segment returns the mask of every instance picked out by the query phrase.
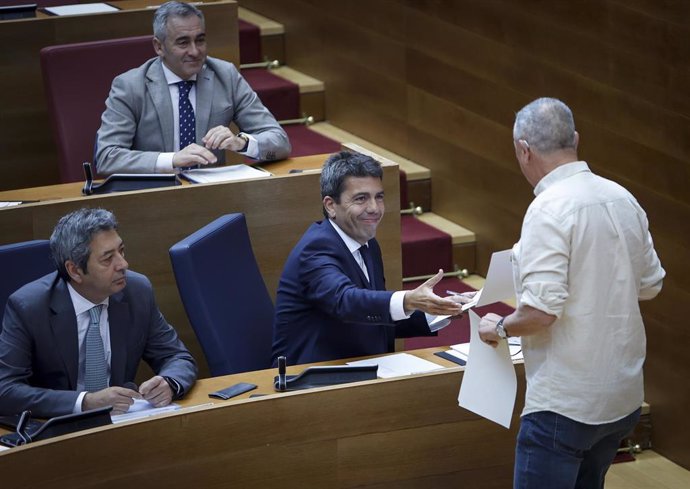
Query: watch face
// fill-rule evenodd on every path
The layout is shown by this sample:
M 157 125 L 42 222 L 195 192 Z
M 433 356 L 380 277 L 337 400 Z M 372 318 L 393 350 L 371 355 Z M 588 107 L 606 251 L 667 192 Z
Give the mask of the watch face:
M 507 334 L 503 325 L 503 321 L 502 320 L 497 323 L 496 328 L 496 332 L 499 337 L 503 339 L 507 339 Z

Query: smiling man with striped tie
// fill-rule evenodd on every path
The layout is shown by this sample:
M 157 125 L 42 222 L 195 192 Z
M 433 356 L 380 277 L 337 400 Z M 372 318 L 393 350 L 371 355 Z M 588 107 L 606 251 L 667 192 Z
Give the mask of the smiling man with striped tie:
M 35 417 L 50 417 L 110 406 L 115 414 L 126 412 L 135 398 L 142 398 L 157 406 L 164 406 L 187 393 L 196 380 L 197 368 L 194 359 L 158 309 L 151 284 L 146 277 L 130 270 L 124 256 L 124 245 L 117 231 L 117 221 L 111 212 L 101 209 L 81 209 L 65 216 L 59 220 L 49 241 L 57 270 L 17 290 L 8 300 L 0 334 L 0 415 L 12 415 L 29 409 Z M 156 374 L 135 390 L 133 382 L 142 358 Z

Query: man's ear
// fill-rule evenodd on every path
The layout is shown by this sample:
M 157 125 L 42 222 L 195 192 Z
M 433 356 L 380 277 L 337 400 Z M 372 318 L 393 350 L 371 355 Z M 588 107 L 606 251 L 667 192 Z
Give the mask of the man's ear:
M 529 158 L 530 154 L 530 148 L 529 144 L 525 139 L 521 139 L 517 141 L 518 149 L 518 150 L 524 158 L 525 157 Z
M 84 274 L 80 267 L 78 267 L 72 260 L 67 260 L 65 263 L 66 270 L 71 280 L 78 284 L 82 284 Z
M 325 196 L 323 199 L 323 206 L 326 210 L 326 212 L 328 215 L 330 219 L 335 219 L 335 211 L 334 207 L 335 203 L 334 199 L 330 196 Z
M 152 41 L 154 50 L 160 56 L 164 55 L 163 54 L 163 50 L 162 43 L 155 37 L 153 37 Z
M 577 150 L 579 143 L 579 133 L 576 131 L 574 131 L 574 146 L 576 150 Z

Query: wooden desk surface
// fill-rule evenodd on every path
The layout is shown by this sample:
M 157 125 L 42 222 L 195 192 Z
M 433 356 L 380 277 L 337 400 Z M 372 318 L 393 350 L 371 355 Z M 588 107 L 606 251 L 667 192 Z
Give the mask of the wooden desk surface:
M 82 198 L 83 196 L 81 191 L 84 184 L 83 182 L 70 183 L 12 190 L 0 191 L 0 201 L 47 201 L 71 198 Z M 301 173 L 305 171 L 319 171 L 325 160 L 329 155 L 325 154 L 323 155 L 312 155 L 303 157 L 293 158 L 275 162 L 263 163 L 257 166 L 266 170 L 277 176 L 288 175 L 292 170 L 296 173 Z M 188 181 L 182 180 L 182 185 L 189 185 Z M 97 183 L 103 180 L 96 180 Z
M 505 429 L 457 406 L 457 396 L 464 369 L 455 366 L 427 374 L 370 381 L 285 393 L 274 393 L 270 387 L 275 369 L 200 381 L 183 405 L 208 404 L 208 392 L 241 381 L 256 383 L 260 388 L 251 392 L 271 394 L 249 399 L 250 394 L 204 406 L 188 408 L 144 420 L 98 428 L 0 452 L 0 468 L 9 487 L 41 487 L 102 488 L 132 484 L 174 488 L 204 487 L 225 488 L 406 488 L 509 487 L 511 483 L 514 447 L 518 416 L 524 401 L 524 370 L 517 364 L 519 394 L 511 430 Z M 432 355 L 436 349 L 411 352 L 441 365 L 455 365 Z M 298 372 L 304 367 L 292 367 L 290 372 Z

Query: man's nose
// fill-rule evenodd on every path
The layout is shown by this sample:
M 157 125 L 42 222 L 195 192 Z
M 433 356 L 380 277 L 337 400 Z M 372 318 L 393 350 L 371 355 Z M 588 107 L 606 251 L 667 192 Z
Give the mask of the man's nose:
M 381 212 L 381 211 L 383 207 L 383 203 L 378 200 L 379 199 L 373 198 L 368 200 L 367 205 L 367 212 L 372 213 L 376 213 Z

